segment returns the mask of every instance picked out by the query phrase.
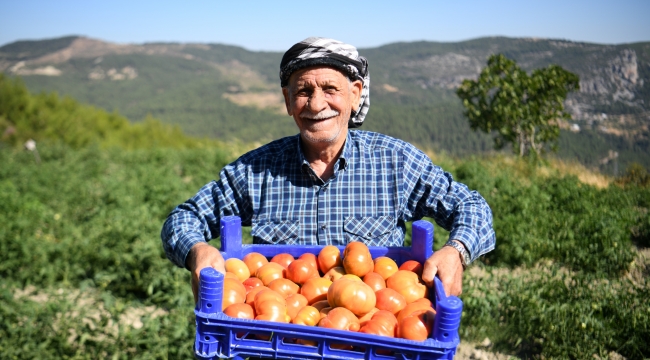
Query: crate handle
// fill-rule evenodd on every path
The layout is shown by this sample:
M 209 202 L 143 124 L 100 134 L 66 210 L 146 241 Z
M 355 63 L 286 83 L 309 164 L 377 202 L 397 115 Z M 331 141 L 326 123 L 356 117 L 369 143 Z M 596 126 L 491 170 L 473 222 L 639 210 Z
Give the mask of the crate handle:
M 452 341 L 458 337 L 458 329 L 460 325 L 463 305 L 462 301 L 457 296 L 446 296 L 441 280 L 436 275 L 434 279 L 436 298 L 436 317 L 435 317 L 432 337 L 439 341 L 445 342 Z

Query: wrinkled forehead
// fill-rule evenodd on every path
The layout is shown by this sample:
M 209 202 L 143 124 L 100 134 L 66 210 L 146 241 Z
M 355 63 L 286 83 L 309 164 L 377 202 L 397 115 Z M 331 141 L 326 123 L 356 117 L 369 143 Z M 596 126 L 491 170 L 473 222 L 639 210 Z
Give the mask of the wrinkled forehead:
M 352 81 L 347 75 L 335 67 L 327 66 L 313 66 L 297 70 L 290 76 L 288 84 L 290 86 L 308 86 L 319 85 L 319 86 L 327 84 L 332 85 L 336 85 L 345 83 L 348 84 Z

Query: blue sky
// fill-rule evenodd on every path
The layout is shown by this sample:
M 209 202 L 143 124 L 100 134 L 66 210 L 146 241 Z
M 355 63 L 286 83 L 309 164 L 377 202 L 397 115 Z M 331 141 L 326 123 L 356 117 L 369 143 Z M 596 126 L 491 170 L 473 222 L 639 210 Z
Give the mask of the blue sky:
M 449 1 L 341 1 L 337 0 L 293 2 L 287 1 L 158 1 L 32 0 L 0 0 L 0 46 L 18 40 L 44 39 L 70 35 L 81 35 L 117 43 L 175 42 L 221 43 L 239 45 L 251 50 L 283 51 L 299 40 L 313 35 L 331 37 L 353 44 L 360 48 L 377 46 L 393 42 L 426 40 L 449 42 L 489 36 L 528 37 L 553 38 L 607 44 L 617 44 L 650 40 L 650 0 L 587 1 L 555 0 L 537 1 L 531 0 Z

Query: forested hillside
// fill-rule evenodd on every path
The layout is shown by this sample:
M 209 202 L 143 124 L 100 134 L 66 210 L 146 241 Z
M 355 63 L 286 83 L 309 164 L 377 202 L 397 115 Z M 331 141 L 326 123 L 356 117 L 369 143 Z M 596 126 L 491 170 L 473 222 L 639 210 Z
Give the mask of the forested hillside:
M 580 75 L 581 92 L 570 95 L 566 105 L 573 115 L 574 122 L 561 124 L 563 129 L 558 156 L 576 161 L 612 175 L 616 164 L 622 170 L 634 161 L 650 168 L 649 114 L 650 92 L 650 43 L 603 45 L 544 39 L 484 38 L 457 43 L 416 42 L 391 44 L 371 49 L 360 49 L 360 53 L 369 59 L 372 85 L 370 114 L 364 128 L 382 132 L 416 143 L 423 147 L 459 156 L 486 152 L 492 149 L 491 136 L 471 132 L 454 91 L 463 79 L 477 76 L 490 54 L 502 53 L 515 60 L 527 71 L 554 63 Z M 55 91 L 111 111 L 118 111 L 132 121 L 139 122 L 149 114 L 167 123 L 177 124 L 187 133 L 229 141 L 235 139 L 251 142 L 263 142 L 296 132 L 292 121 L 284 112 L 277 77 L 281 52 L 251 52 L 240 47 L 215 44 L 193 44 L 161 43 L 137 45 L 114 44 L 80 37 L 67 37 L 49 40 L 17 42 L 0 47 L 0 70 L 11 76 L 21 76 L 31 91 Z M 618 152 L 618 158 L 608 158 L 611 150 Z

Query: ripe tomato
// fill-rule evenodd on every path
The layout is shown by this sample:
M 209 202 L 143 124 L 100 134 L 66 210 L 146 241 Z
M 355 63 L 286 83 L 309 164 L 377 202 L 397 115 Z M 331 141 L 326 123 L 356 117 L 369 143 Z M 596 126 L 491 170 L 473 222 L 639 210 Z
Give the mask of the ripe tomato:
M 246 304 L 248 304 L 254 307 L 255 297 L 260 291 L 267 289 L 265 290 L 271 290 L 267 287 L 262 285 L 251 289 L 246 295 Z
M 362 328 L 364 324 L 371 320 L 373 315 L 380 310 L 377 308 L 373 308 L 371 311 L 360 317 L 358 317 L 360 322 L 360 325 Z
M 287 306 L 287 312 L 291 319 L 293 320 L 302 308 L 308 305 L 307 300 L 303 295 L 299 294 L 293 294 L 286 298 Z
M 327 273 L 331 269 L 337 267 L 341 267 L 342 263 L 340 251 L 338 247 L 332 245 L 328 245 L 321 249 L 318 255 L 318 262 L 320 269 L 323 273 Z
M 288 323 L 292 320 L 291 319 L 287 312 L 287 308 L 286 304 L 280 302 L 272 299 L 269 299 L 258 303 L 256 300 L 255 309 L 256 315 L 255 320 L 261 320 Z
M 383 322 L 387 329 L 391 330 L 393 332 L 393 336 L 397 335 L 396 334 L 398 323 L 396 316 L 388 311 L 384 310 L 379 310 L 373 314 L 372 321 L 379 321 Z
M 359 332 L 364 333 L 377 335 L 381 336 L 394 337 L 394 330 L 386 328 L 383 322 L 370 320 L 363 325 L 359 330 Z
M 242 282 L 249 278 L 251 273 L 247 265 L 242 260 L 235 258 L 230 258 L 225 261 L 225 268 L 227 272 L 231 272 L 236 275 L 240 282 Z
M 247 304 L 243 303 L 237 303 L 229 306 L 223 310 L 224 314 L 231 317 L 235 318 L 246 319 L 255 319 L 255 313 L 253 307 Z
M 399 267 L 399 270 L 406 270 L 411 271 L 417 274 L 420 279 L 422 275 L 423 268 L 422 264 L 415 260 L 409 260 L 405 262 Z
M 345 271 L 346 270 L 342 267 L 333 267 L 323 275 L 323 278 L 326 278 L 333 282 L 334 281 L 340 278 L 344 275 L 346 274 Z
M 426 297 L 428 293 L 427 287 L 423 284 L 420 283 L 417 274 L 410 271 L 403 270 L 399 270 L 385 281 L 387 287 L 395 290 L 403 296 L 408 304 L 418 299 Z
M 223 288 L 222 306 L 222 310 L 233 304 L 240 303 L 244 303 L 246 298 L 246 291 L 243 285 L 238 280 L 231 278 L 224 278 Z
M 386 279 L 398 271 L 398 267 L 396 263 L 391 258 L 385 257 L 379 257 L 374 260 L 374 272 L 378 273 L 384 280 Z
M 343 330 L 358 331 L 360 327 L 359 320 L 352 312 L 347 309 L 340 307 L 333 309 L 329 311 L 326 317 L 320 320 L 318 326 L 327 328 Z
M 256 252 L 252 252 L 244 256 L 242 260 L 247 266 L 251 275 L 256 274 L 256 272 L 260 267 L 269 262 L 264 256 Z
M 281 265 L 274 262 L 270 262 L 263 265 L 256 271 L 256 277 L 263 281 L 264 286 L 269 286 L 270 282 L 276 279 L 285 277 L 285 268 Z
M 247 293 L 253 288 L 261 286 L 264 286 L 262 281 L 259 279 L 255 277 L 251 277 L 242 282 L 247 292 Z
M 332 283 L 333 284 L 329 287 L 327 297 L 329 304 L 333 307 L 343 307 L 349 310 L 356 315 L 363 316 L 374 308 L 376 304 L 376 297 L 374 291 L 368 285 L 361 281 L 356 281 L 342 278 Z
M 324 278 L 315 277 L 306 281 L 301 288 L 300 293 L 304 295 L 310 305 L 320 301 L 327 299 L 327 294 L 328 290 L 332 283 L 332 281 Z
M 330 306 L 327 300 L 323 300 L 315 302 L 312 304 L 309 305 L 315 308 L 320 312 L 323 308 L 327 308 L 330 307 Z
M 293 260 L 294 262 L 294 257 L 291 255 L 287 253 L 276 254 L 270 261 L 271 262 L 277 263 L 281 265 L 286 269 Z
M 380 290 L 375 293 L 377 300 L 376 307 L 381 310 L 386 310 L 394 314 L 398 313 L 407 305 L 405 298 L 401 294 L 394 290 L 390 288 L 387 288 Z
M 282 298 L 287 298 L 291 295 L 296 294 L 300 291 L 300 287 L 295 283 L 288 279 L 283 278 L 279 278 L 272 281 L 268 284 L 268 288 L 278 293 L 284 297 Z
M 286 271 L 286 277 L 290 280 L 298 284 L 302 285 L 308 280 L 312 278 L 319 277 L 318 271 L 308 260 L 302 259 L 297 259 L 290 263 Z
M 320 272 L 320 268 L 317 259 L 316 255 L 315 255 L 311 253 L 302 253 L 304 254 L 300 255 L 298 259 L 300 259 L 305 260 L 315 268 L 318 274 Z
M 375 272 L 370 272 L 363 277 L 363 282 L 370 286 L 375 292 L 376 292 L 382 289 L 386 288 L 386 284 L 384 278 L 379 274 Z
M 301 309 L 298 312 L 292 320 L 292 323 L 302 325 L 312 326 L 316 326 L 320 320 L 320 315 L 319 311 L 315 308 L 311 306 L 306 306 Z
M 424 298 L 415 301 L 409 304 L 397 314 L 397 318 L 398 324 L 401 320 L 410 315 L 414 312 L 420 310 L 429 310 L 436 311 L 432 308 L 432 304 L 429 299 Z
M 241 282 L 242 281 L 238 279 L 240 278 L 234 273 L 232 272 L 228 272 L 228 270 L 225 274 L 225 278 L 231 278 Z
M 363 242 L 349 242 L 344 251 L 342 263 L 347 273 L 356 275 L 362 277 L 374 269 L 374 263 L 368 248 Z
M 419 310 L 401 320 L 397 328 L 397 333 L 398 337 L 412 340 L 425 341 L 431 334 L 435 316 L 435 312 L 428 310 Z

